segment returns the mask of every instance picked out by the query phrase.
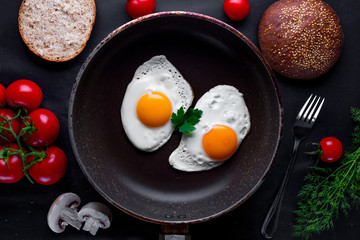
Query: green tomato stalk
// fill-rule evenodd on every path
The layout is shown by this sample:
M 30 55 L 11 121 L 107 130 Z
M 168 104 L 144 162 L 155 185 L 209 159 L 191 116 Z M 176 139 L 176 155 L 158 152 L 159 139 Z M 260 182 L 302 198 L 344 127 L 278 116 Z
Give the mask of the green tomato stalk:
M 35 149 L 24 142 L 31 134 L 37 130 L 34 126 L 33 122 L 30 117 L 30 121 L 26 121 L 29 117 L 26 116 L 22 117 L 23 109 L 19 109 L 18 113 L 13 118 L 9 119 L 3 116 L 1 116 L 4 120 L 0 126 L 0 137 L 8 143 L 7 145 L 11 145 L 7 138 L 3 135 L 3 131 L 10 133 L 14 137 L 19 149 L 15 149 L 7 147 L 3 143 L 3 148 L 0 152 L 0 158 L 3 158 L 7 166 L 8 165 L 9 157 L 13 155 L 17 155 L 17 154 L 21 157 L 23 166 L 23 173 L 31 183 L 34 183 L 33 179 L 30 176 L 28 169 L 37 163 L 41 162 L 47 155 L 48 151 L 47 152 L 47 147 L 42 151 L 40 152 Z M 21 129 L 19 134 L 16 134 L 12 127 L 11 121 L 17 118 L 20 118 L 25 125 L 26 126 Z M 28 158 L 32 158 L 31 162 L 27 162 L 26 159 L 30 159 Z M 5 124 L 8 124 L 8 128 L 4 127 Z M 25 137 L 23 136 L 28 135 Z M 24 112 L 27 113 L 27 111 Z

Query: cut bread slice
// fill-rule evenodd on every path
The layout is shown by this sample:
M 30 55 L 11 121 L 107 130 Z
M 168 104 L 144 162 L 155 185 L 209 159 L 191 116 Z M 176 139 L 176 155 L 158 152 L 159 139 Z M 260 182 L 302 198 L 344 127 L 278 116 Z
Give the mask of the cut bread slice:
M 19 12 L 18 22 L 20 34 L 27 47 L 34 53 L 44 59 L 56 62 L 61 62 L 70 60 L 77 56 L 84 48 L 90 36 L 95 20 L 96 12 L 96 8 L 94 0 L 23 0 Z

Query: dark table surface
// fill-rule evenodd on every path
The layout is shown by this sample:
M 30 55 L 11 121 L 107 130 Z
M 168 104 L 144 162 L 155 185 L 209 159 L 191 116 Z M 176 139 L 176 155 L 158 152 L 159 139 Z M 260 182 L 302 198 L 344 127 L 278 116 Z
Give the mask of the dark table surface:
M 73 192 L 80 196 L 83 202 L 98 201 L 109 206 L 113 214 L 112 226 L 106 230 L 99 230 L 96 239 L 125 239 L 140 240 L 157 239 L 160 229 L 159 225 L 142 221 L 126 214 L 111 205 L 91 186 L 80 169 L 72 151 L 69 138 L 67 117 L 69 100 L 71 89 L 78 71 L 88 55 L 100 41 L 116 28 L 131 20 L 125 10 L 125 0 L 96 0 L 97 12 L 95 25 L 88 44 L 81 54 L 72 61 L 64 63 L 53 63 L 42 60 L 28 50 L 20 37 L 17 19 L 21 0 L 0 0 L 0 82 L 5 86 L 17 79 L 22 78 L 33 79 L 44 91 L 44 100 L 41 106 L 52 110 L 59 118 L 61 127 L 60 134 L 56 144 L 65 151 L 68 157 L 68 169 L 64 177 L 56 184 L 49 186 L 29 183 L 25 178 L 14 184 L 0 184 L 0 239 L 93 239 L 92 234 L 69 227 L 64 233 L 58 234 L 52 232 L 47 225 L 46 217 L 51 204 L 57 196 L 65 192 Z M 337 137 L 343 142 L 345 150 L 350 146 L 353 126 L 349 108 L 360 106 L 359 90 L 360 86 L 360 56 L 360 32 L 358 32 L 360 1 L 346 0 L 339 1 L 327 0 L 340 17 L 345 37 L 343 52 L 339 60 L 329 73 L 315 80 L 307 81 L 296 81 L 276 75 L 280 89 L 284 107 L 284 123 L 283 136 L 275 162 L 266 180 L 257 191 L 243 204 L 234 211 L 210 221 L 191 225 L 190 230 L 193 239 L 261 239 L 260 228 L 263 220 L 281 182 L 291 155 L 293 140 L 291 134 L 291 128 L 299 108 L 311 92 L 327 98 L 320 116 L 307 142 L 319 141 L 323 137 L 329 135 Z M 243 22 L 233 22 L 226 17 L 222 8 L 222 0 L 182 0 L 156 0 L 156 12 L 172 10 L 190 11 L 205 14 L 219 19 L 238 29 L 258 47 L 257 29 L 262 13 L 275 1 L 251 0 L 251 13 Z M 306 151 L 304 142 L 300 147 L 300 151 L 284 199 L 276 239 L 290 239 L 294 220 L 293 212 L 297 206 L 297 194 L 303 184 L 304 175 L 315 162 L 300 152 Z M 341 215 L 335 222 L 335 228 L 311 239 L 359 239 L 360 231 L 360 212 L 353 208 L 348 217 Z

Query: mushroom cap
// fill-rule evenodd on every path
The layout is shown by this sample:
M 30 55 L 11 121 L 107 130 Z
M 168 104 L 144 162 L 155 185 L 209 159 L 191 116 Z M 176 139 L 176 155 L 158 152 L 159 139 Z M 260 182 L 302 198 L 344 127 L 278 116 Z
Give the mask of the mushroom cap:
M 99 202 L 89 202 L 81 208 L 78 214 L 79 220 L 81 221 L 85 221 L 90 217 L 94 219 L 99 221 L 101 223 L 100 227 L 104 229 L 105 229 L 111 226 L 110 225 L 112 218 L 112 214 L 109 208 L 105 205 Z
M 68 193 L 64 193 L 57 197 L 50 207 L 47 217 L 47 220 L 48 224 L 52 231 L 57 232 L 55 233 L 60 233 L 64 231 L 67 224 L 62 224 L 61 217 L 60 215 L 62 211 L 67 208 L 72 208 L 74 209 L 80 205 L 81 201 L 79 196 L 73 193 L 69 192 Z

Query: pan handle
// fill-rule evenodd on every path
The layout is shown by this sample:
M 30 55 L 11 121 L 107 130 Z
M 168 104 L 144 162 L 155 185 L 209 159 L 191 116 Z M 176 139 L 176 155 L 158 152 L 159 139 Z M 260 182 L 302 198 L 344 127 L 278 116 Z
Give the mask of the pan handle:
M 159 236 L 159 240 L 191 240 L 191 236 L 189 234 L 189 225 L 187 224 L 173 224 L 169 225 L 161 225 L 161 232 Z

